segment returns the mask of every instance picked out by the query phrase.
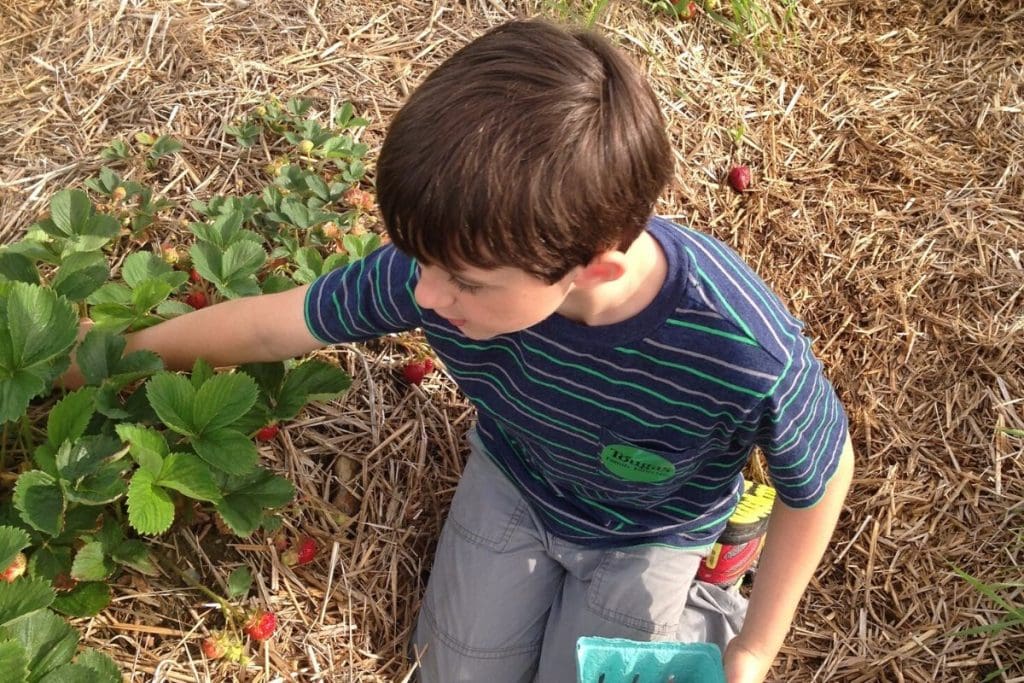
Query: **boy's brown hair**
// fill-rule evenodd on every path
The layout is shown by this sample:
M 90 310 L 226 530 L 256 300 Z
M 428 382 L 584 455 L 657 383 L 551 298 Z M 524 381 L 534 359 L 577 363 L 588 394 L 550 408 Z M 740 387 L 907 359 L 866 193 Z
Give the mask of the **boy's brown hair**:
M 552 284 L 605 249 L 625 249 L 641 233 L 672 171 L 671 153 L 661 113 L 651 87 L 623 55 L 605 39 L 589 31 L 567 31 L 542 21 L 516 21 L 497 27 L 455 53 L 423 81 L 392 121 L 378 159 L 377 194 L 387 230 L 398 248 L 425 263 L 436 264 L 454 272 L 466 266 L 482 268 L 516 267 Z

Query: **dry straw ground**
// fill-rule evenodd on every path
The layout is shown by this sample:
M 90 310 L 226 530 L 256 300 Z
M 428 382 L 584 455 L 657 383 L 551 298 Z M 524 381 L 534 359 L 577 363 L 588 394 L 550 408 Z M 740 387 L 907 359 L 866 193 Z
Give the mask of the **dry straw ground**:
M 810 588 L 772 677 L 781 681 L 974 681 L 1024 655 L 1020 629 L 991 637 L 955 637 L 957 631 L 995 619 L 999 611 L 951 572 L 956 565 L 990 582 L 1020 580 L 1024 444 L 997 430 L 1024 427 L 1024 7 L 1010 0 L 821 0 L 802 3 L 787 35 L 765 34 L 762 48 L 735 42 L 705 17 L 684 25 L 653 15 L 639 2 L 610 2 L 598 25 L 644 64 L 668 112 L 677 156 L 677 175 L 658 210 L 712 233 L 739 249 L 802 317 L 850 414 L 860 465 L 833 547 Z M 556 12 L 563 3 L 419 0 L 390 2 L 310 0 L 25 0 L 0 6 L 0 224 L 4 243 L 18 237 L 57 190 L 80 183 L 100 168 L 99 149 L 139 130 L 172 134 L 186 144 L 171 169 L 150 182 L 182 207 L 194 197 L 259 191 L 267 152 L 240 153 L 223 128 L 271 95 L 309 97 L 325 112 L 349 99 L 373 121 L 363 137 L 374 150 L 391 115 L 432 66 L 487 27 L 513 17 Z M 395 681 L 409 673 L 402 650 L 419 598 L 434 541 L 460 467 L 460 436 L 473 417 L 446 377 L 437 376 L 411 392 L 394 384 L 392 370 L 409 338 L 332 352 L 356 379 L 348 396 L 293 423 L 264 455 L 302 489 L 287 523 L 315 534 L 327 548 L 321 560 L 296 572 L 282 567 L 272 549 L 258 541 L 226 548 L 215 532 L 205 528 L 164 539 L 214 582 L 242 561 L 256 570 L 258 595 L 281 615 L 280 634 L 245 673 L 211 669 L 198 653 L 199 635 L 218 624 L 216 612 L 174 578 L 119 581 L 114 608 L 82 624 L 89 641 L 115 656 L 135 680 Z M 741 198 L 722 187 L 723 174 L 733 159 L 754 167 L 754 190 Z M 352 522 L 339 517 L 331 504 L 346 489 L 362 502 Z M 363 463 L 354 476 L 340 481 L 339 453 Z M 171 231 L 188 212 L 167 215 L 161 227 Z M 737 148 L 730 133 L 742 125 L 746 135 Z M 1020 663 L 1007 676 L 1024 681 Z M 1020 606 L 1021 591 L 1005 591 Z

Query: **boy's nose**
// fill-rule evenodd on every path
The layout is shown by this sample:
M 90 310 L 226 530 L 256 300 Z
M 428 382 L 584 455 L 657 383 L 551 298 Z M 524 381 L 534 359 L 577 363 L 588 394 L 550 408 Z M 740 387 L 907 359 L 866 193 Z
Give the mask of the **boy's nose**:
M 451 288 L 447 286 L 444 277 L 432 271 L 435 269 L 423 267 L 420 272 L 420 278 L 414 290 L 414 297 L 419 307 L 433 310 L 446 308 L 454 302 L 454 298 Z

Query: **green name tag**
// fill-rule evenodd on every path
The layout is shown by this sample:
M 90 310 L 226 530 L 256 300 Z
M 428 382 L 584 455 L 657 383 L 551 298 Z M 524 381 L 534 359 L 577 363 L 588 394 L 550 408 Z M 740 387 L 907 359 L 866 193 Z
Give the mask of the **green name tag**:
M 621 444 L 615 444 L 604 447 L 600 455 L 601 461 L 607 469 L 620 478 L 629 481 L 648 483 L 655 483 L 664 481 L 672 477 L 675 473 L 675 466 L 670 462 L 661 456 L 629 445 Z

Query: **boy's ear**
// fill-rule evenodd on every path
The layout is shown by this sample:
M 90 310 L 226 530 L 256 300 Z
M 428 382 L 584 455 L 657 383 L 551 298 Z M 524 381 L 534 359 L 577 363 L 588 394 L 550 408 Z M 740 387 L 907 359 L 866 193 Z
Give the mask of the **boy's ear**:
M 615 281 L 624 275 L 626 268 L 625 255 L 617 251 L 606 251 L 598 254 L 585 266 L 580 269 L 573 281 L 575 286 L 583 289 L 592 288 L 605 283 Z

